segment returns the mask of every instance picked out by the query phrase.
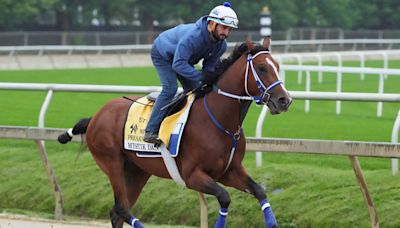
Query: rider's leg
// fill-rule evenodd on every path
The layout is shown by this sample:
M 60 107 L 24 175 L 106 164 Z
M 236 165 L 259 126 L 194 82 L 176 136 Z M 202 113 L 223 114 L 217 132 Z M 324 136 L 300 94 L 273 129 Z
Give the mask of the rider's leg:
M 162 86 L 162 90 L 160 94 L 157 98 L 153 108 L 153 110 L 145 130 L 145 134 L 144 141 L 151 143 L 157 142 L 158 134 L 160 125 L 166 114 L 168 110 L 160 110 L 165 106 L 172 100 L 176 93 L 178 85 L 176 73 L 172 69 L 171 63 L 165 60 L 161 57 L 156 54 L 154 54 L 152 49 L 152 60 L 155 67 Z
M 186 78 L 180 75 L 177 75 L 177 77 L 181 84 L 183 88 L 186 92 L 195 89 L 200 86 L 200 82 L 196 80 L 192 80 L 188 78 Z

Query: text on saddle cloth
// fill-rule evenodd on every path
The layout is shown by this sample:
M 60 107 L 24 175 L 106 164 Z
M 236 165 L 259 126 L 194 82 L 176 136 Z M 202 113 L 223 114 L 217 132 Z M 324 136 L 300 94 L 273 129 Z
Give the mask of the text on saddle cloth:
M 151 143 L 147 143 L 143 141 L 146 126 L 150 117 L 154 102 L 144 97 L 143 97 L 134 102 L 133 102 L 128 112 L 124 130 L 124 149 L 137 152 L 137 156 L 142 157 L 161 157 L 161 153 L 160 148 L 156 147 Z M 176 157 L 179 151 L 180 141 L 185 126 L 194 100 L 194 95 L 190 95 L 184 107 L 179 111 L 165 118 L 160 127 L 159 137 L 167 147 L 170 152 L 172 157 Z

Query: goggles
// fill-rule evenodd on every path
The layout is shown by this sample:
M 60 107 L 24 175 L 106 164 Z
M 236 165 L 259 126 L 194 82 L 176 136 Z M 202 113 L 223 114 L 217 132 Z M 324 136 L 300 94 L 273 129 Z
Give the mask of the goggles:
M 219 18 L 215 17 L 209 16 L 210 19 L 218 23 L 228 26 L 236 28 L 238 27 L 238 23 L 239 23 L 237 19 L 236 18 L 228 17 Z

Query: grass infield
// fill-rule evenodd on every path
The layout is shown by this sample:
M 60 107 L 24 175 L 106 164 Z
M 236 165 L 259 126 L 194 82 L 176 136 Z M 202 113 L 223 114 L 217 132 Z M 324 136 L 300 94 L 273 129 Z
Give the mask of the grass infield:
M 369 216 L 348 158 L 339 156 L 263 153 L 263 168 L 255 168 L 255 153 L 247 153 L 244 162 L 249 174 L 259 183 L 267 189 L 267 193 L 278 220 L 283 227 L 369 227 Z M 268 115 L 263 127 L 263 136 L 273 137 L 348 140 L 375 141 L 390 142 L 393 124 L 400 107 L 399 103 L 384 103 L 383 117 L 376 117 L 376 102 L 342 102 L 342 114 L 335 115 L 335 101 L 311 101 L 309 114 L 304 112 L 304 101 L 295 100 L 288 113 L 275 116 Z M 97 167 L 88 152 L 78 153 L 79 145 L 74 143 L 62 146 L 54 142 L 46 142 L 48 154 L 64 196 L 64 213 L 74 216 L 82 216 L 96 218 L 107 218 L 109 210 L 113 204 L 113 196 L 106 176 Z M 0 139 L 0 210 L 12 211 L 28 210 L 43 213 L 53 213 L 54 199 L 46 175 L 36 151 L 35 143 L 30 141 Z M 151 178 L 133 210 L 134 215 L 147 223 L 199 225 L 199 209 L 196 192 L 178 187 L 175 183 L 157 178 Z M 61 83 L 119 85 L 160 85 L 153 68 L 111 68 L 109 69 L 93 69 L 41 71 L 0 71 L 0 82 Z M 368 186 L 377 209 L 381 227 L 400 227 L 400 222 L 397 209 L 400 205 L 400 176 L 390 176 L 390 159 L 360 158 Z M 79 118 L 91 116 L 107 101 L 122 94 L 78 93 L 56 92 L 50 105 L 45 121 L 47 127 L 71 127 Z M 0 91 L 0 125 L 36 126 L 41 105 L 47 92 L 17 91 Z M 232 200 L 228 220 L 228 227 L 263 227 L 263 219 L 257 201 L 250 195 L 229 189 Z M 365 80 L 361 81 L 359 75 L 343 74 L 343 92 L 378 92 L 378 75 L 367 75 Z M 322 84 L 317 83 L 317 74 L 312 74 L 312 91 L 336 91 L 336 75 L 325 73 Z M 261 109 L 253 104 L 244 122 L 244 131 L 247 136 L 254 136 L 256 122 Z M 400 76 L 390 76 L 385 81 L 385 93 L 400 93 Z M 304 90 L 305 84 L 297 85 L 297 72 L 286 73 L 286 81 L 285 85 L 288 90 Z M 219 207 L 216 198 L 208 196 L 210 224 L 215 221 Z M 382 61 L 368 61 L 366 67 L 383 67 Z M 400 61 L 391 61 L 388 65 L 392 68 L 400 68 Z M 359 62 L 346 62 L 344 66 L 358 66 Z

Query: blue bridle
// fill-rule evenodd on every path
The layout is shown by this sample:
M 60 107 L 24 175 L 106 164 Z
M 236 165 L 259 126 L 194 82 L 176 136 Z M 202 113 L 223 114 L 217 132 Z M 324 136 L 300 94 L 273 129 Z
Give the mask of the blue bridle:
M 219 88 L 215 89 L 217 93 L 228 97 L 240 100 L 253 100 L 257 103 L 255 104 L 262 105 L 268 103 L 270 96 L 270 91 L 277 86 L 283 84 L 283 82 L 279 79 L 267 87 L 262 81 L 258 75 L 257 72 L 254 67 L 253 62 L 253 61 L 258 55 L 263 54 L 270 54 L 270 52 L 268 51 L 260 51 L 253 56 L 250 54 L 248 54 L 247 59 L 245 79 L 245 88 L 246 94 L 249 96 L 241 96 L 233 94 L 223 91 Z M 250 70 L 251 68 L 252 73 L 258 89 L 259 89 L 260 95 L 258 96 L 254 96 L 249 93 L 248 88 L 248 77 Z M 273 62 L 268 59 L 267 60 L 268 64 L 272 65 L 274 67 L 272 63 Z
M 263 54 L 270 54 L 270 51 L 260 51 L 253 56 L 250 54 L 248 54 L 247 59 L 245 79 L 245 89 L 247 96 L 241 96 L 225 92 L 221 90 L 221 89 L 214 85 L 214 90 L 219 94 L 232 98 L 239 100 L 249 100 L 254 101 L 259 105 L 263 104 L 267 104 L 270 98 L 270 91 L 277 86 L 284 83 L 279 79 L 267 87 L 262 81 L 258 75 L 253 65 L 253 61 L 258 55 Z M 220 124 L 211 112 L 207 104 L 206 95 L 205 95 L 203 100 L 206 111 L 209 116 L 218 129 L 232 138 L 231 150 L 228 162 L 224 170 L 224 174 L 232 161 L 237 145 L 243 131 L 242 126 L 238 125 L 238 130 L 234 133 L 227 130 Z M 252 70 L 253 77 L 260 92 L 260 96 L 253 96 L 249 94 L 247 82 L 248 82 L 249 68 Z M 266 59 L 268 63 L 272 66 L 277 73 L 276 69 L 272 62 L 268 59 Z

